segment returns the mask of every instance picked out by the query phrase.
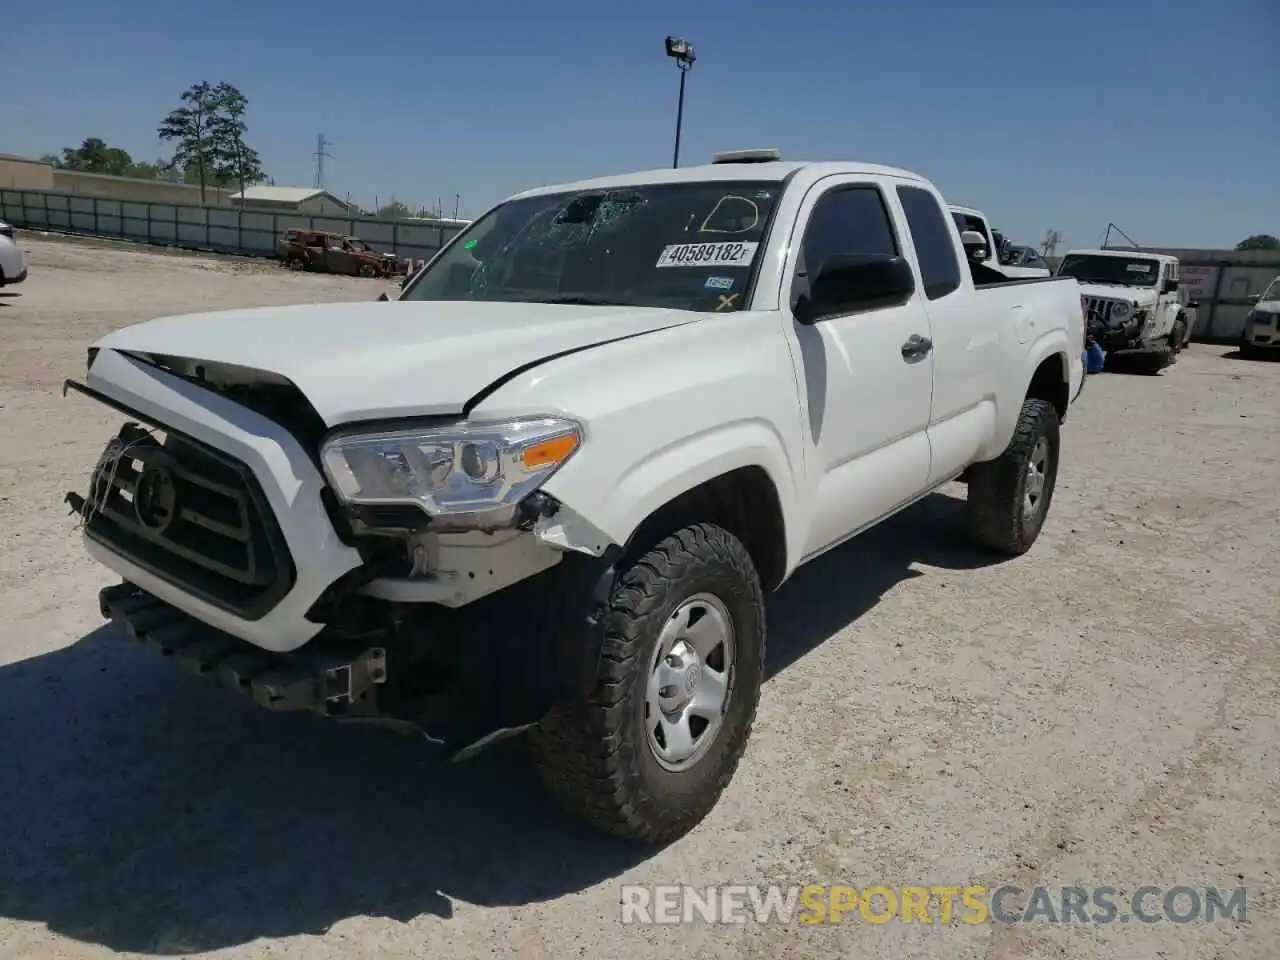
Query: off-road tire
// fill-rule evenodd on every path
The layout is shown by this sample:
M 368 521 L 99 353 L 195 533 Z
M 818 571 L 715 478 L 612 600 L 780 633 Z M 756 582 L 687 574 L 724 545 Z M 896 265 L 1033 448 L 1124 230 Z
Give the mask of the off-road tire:
M 1134 356 L 1132 360 L 1135 371 L 1141 375 L 1152 376 L 1157 375 L 1175 362 L 1176 355 L 1171 343 L 1163 343 L 1152 347 L 1149 351 Z
M 763 591 L 751 557 L 740 541 L 720 526 L 699 522 L 669 535 L 620 572 L 605 613 L 605 641 L 595 690 L 582 702 L 556 707 L 529 735 L 531 751 L 543 782 L 564 808 L 606 832 L 629 840 L 666 845 L 690 831 L 711 811 L 734 774 L 750 737 L 764 673 L 765 623 Z M 674 774 L 659 766 L 649 746 L 645 724 L 646 682 L 662 626 L 683 601 L 698 593 L 714 593 L 726 606 L 734 627 L 734 662 L 723 722 L 707 754 L 688 770 Z
M 374 278 L 378 276 L 378 269 L 370 264 L 362 264 L 358 269 L 358 276 L 365 278 Z
M 1242 332 L 1238 347 L 1240 358 L 1246 360 L 1256 360 L 1261 359 L 1260 353 L 1251 340 L 1248 340 L 1247 332 Z
M 1185 319 L 1180 316 L 1175 322 L 1169 336 L 1169 342 L 1171 346 L 1174 362 L 1186 345 L 1184 342 L 1187 334 L 1187 325 Z
M 1056 409 L 1048 400 L 1025 399 L 1010 445 L 996 460 L 973 464 L 968 487 L 968 518 L 971 537 L 981 545 L 1011 556 L 1018 556 L 1028 551 L 1038 537 L 1051 504 L 1056 481 L 1060 443 L 1060 425 Z M 1029 461 L 1041 438 L 1047 441 L 1048 451 L 1044 489 L 1034 515 L 1030 518 L 1025 516 L 1023 506 Z
M 299 256 L 291 256 L 285 259 L 284 265 L 291 270 L 300 272 L 308 269 L 308 264 L 306 260 Z

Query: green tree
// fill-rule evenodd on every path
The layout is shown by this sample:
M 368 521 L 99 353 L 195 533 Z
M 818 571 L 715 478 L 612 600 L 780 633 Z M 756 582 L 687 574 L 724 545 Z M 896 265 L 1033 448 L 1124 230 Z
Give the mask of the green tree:
M 202 205 L 206 198 L 206 186 L 218 168 L 217 150 L 213 131 L 217 109 L 213 85 L 204 80 L 193 85 L 181 94 L 182 105 L 169 113 L 157 128 L 157 134 L 161 140 L 174 143 L 175 147 L 172 162 L 185 170 L 189 183 L 193 173 L 200 187 Z
M 215 174 L 219 179 L 229 183 L 238 183 L 242 194 L 247 185 L 259 183 L 266 179 L 259 154 L 244 142 L 247 126 L 244 118 L 248 108 L 248 100 L 239 89 L 228 83 L 222 82 L 213 91 L 215 111 L 211 129 L 215 156 Z
M 117 176 L 127 175 L 127 171 L 133 163 L 131 156 L 123 149 L 110 147 L 100 138 L 90 137 L 83 140 L 80 146 L 63 148 L 61 157 L 47 155 L 41 159 L 51 162 L 56 168 Z
M 1280 238 L 1267 234 L 1253 235 L 1238 243 L 1235 249 L 1239 251 L 1262 250 L 1280 250 Z
M 385 219 L 396 219 L 408 217 L 412 215 L 407 205 L 401 201 L 395 200 L 380 207 L 376 211 L 375 216 Z
M 215 85 L 202 81 L 191 86 L 181 95 L 182 105 L 169 113 L 158 128 L 159 138 L 176 145 L 171 165 L 182 168 L 185 182 L 198 184 L 201 189 L 201 203 L 205 202 L 207 185 L 224 187 L 237 183 L 242 187 L 265 180 L 259 154 L 245 143 L 247 99 L 234 85 L 223 82 Z

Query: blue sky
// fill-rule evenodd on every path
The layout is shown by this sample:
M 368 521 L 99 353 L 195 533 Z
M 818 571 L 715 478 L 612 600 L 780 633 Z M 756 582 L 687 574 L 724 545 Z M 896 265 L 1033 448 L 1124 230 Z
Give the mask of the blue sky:
M 15 6 L 0 32 L 0 151 L 39 156 L 95 135 L 145 161 L 163 153 L 154 128 L 188 84 L 201 80 L 233 82 L 250 98 L 250 137 L 278 185 L 311 185 L 317 131 L 331 142 L 325 185 L 366 205 L 394 198 L 452 210 L 456 193 L 467 217 L 522 188 L 599 174 L 670 165 L 679 72 L 662 51 L 667 33 L 689 37 L 699 54 L 687 87 L 682 164 L 703 160 L 718 149 L 777 146 L 787 158 L 867 160 L 906 167 L 931 178 L 951 201 L 981 207 L 1018 242 L 1037 243 L 1054 227 L 1067 245 L 1095 245 L 1110 220 L 1143 245 L 1229 246 L 1252 232 L 1280 233 L 1280 4 L 1273 0 L 1224 0 L 1216 5 L 1178 0 L 1079 0 L 1060 3 L 821 0 L 610 3 L 571 2 L 435 4 L 414 0 L 227 0 L 215 5 L 147 0 L 65 0 Z

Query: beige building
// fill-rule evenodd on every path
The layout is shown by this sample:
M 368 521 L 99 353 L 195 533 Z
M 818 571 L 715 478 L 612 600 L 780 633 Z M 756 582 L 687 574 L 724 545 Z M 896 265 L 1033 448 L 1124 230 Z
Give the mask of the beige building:
M 150 203 L 172 205 L 201 205 L 200 186 L 161 180 L 150 180 L 59 169 L 44 161 L 0 153 L 0 189 L 23 190 L 137 203 Z M 258 210 L 297 214 L 305 216 L 349 215 L 349 207 L 328 191 L 312 188 L 257 186 L 247 188 L 243 201 L 239 190 L 206 186 L 204 193 L 204 205 L 221 207 L 242 206 Z
M 54 169 L 52 193 L 130 202 L 187 205 L 198 205 L 202 202 L 200 186 L 161 180 L 150 180 L 58 169 Z M 206 186 L 204 202 L 205 206 L 230 206 L 231 190 Z
M 53 175 L 54 169 L 51 164 L 38 160 L 7 154 L 0 154 L 0 189 L 52 191 L 53 187 Z
M 246 187 L 243 196 L 237 191 L 230 196 L 230 204 L 258 210 L 297 214 L 305 216 L 348 216 L 351 211 L 348 205 L 333 195 L 319 188 L 260 186 Z

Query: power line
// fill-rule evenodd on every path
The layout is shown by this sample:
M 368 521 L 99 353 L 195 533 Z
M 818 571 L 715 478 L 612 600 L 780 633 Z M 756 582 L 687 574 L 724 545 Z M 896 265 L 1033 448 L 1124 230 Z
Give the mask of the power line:
M 318 189 L 324 189 L 324 161 L 326 157 L 333 159 L 332 155 L 327 152 L 326 148 L 331 145 L 326 139 L 323 133 L 318 133 L 317 138 L 317 148 L 313 155 L 315 159 L 315 171 L 314 186 Z

